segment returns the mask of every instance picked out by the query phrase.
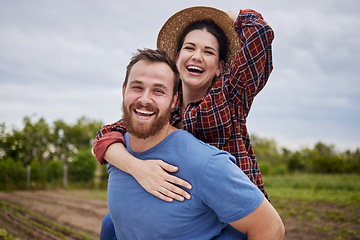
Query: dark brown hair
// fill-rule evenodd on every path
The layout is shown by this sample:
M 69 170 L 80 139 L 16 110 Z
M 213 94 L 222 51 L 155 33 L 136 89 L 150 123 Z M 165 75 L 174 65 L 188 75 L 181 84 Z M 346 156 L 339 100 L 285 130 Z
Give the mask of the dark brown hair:
M 130 62 L 127 66 L 126 74 L 124 83 L 125 87 L 127 84 L 129 75 L 132 68 L 136 63 L 142 60 L 151 63 L 157 62 L 161 62 L 166 64 L 170 67 L 173 72 L 174 77 L 174 81 L 173 96 L 177 93 L 179 89 L 180 79 L 178 70 L 176 65 L 174 61 L 169 57 L 165 51 L 157 49 L 158 50 L 148 49 L 138 49 L 136 54 L 132 57 Z

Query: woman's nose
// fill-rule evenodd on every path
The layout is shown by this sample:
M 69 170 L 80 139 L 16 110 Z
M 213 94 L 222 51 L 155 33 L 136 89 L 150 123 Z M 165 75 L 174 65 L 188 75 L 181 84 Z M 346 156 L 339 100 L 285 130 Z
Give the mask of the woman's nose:
M 193 60 L 198 60 L 199 62 L 202 58 L 202 55 L 200 51 L 194 51 L 192 57 Z

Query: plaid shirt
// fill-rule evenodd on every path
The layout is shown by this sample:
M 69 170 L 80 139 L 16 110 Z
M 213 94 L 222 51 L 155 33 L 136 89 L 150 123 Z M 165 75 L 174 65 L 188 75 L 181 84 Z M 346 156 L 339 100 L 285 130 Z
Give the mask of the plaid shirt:
M 189 103 L 181 116 L 181 92 L 171 118 L 171 124 L 175 126 L 180 125 L 186 130 L 191 133 L 197 138 L 218 148 L 226 151 L 232 154 L 237 160 L 237 164 L 251 180 L 267 197 L 262 178 L 250 140 L 246 125 L 246 119 L 255 96 L 262 90 L 266 83 L 272 70 L 272 53 L 271 46 L 274 36 L 273 32 L 270 26 L 265 22 L 260 14 L 252 10 L 241 10 L 237 20 L 234 25 L 242 43 L 242 47 L 237 56 L 230 71 L 222 76 L 219 80 L 215 82 L 207 95 L 201 101 Z M 94 145 L 94 152 L 99 162 L 103 164 L 105 161 L 103 157 L 106 150 L 109 145 L 116 142 L 123 142 L 123 135 L 126 130 L 121 120 L 113 124 L 104 126 L 98 133 Z

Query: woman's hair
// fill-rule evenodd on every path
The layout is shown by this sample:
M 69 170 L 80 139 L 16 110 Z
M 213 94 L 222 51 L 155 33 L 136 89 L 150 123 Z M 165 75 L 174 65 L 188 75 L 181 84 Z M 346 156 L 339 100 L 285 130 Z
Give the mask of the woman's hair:
M 203 20 L 197 21 L 191 24 L 184 30 L 182 34 L 181 34 L 176 47 L 176 53 L 179 53 L 181 49 L 184 42 L 184 40 L 187 34 L 194 30 L 205 30 L 210 33 L 216 38 L 219 45 L 219 61 L 224 60 L 222 61 L 226 61 L 229 48 L 228 40 L 226 36 L 222 30 L 214 21 L 209 19 L 210 20 Z
M 141 50 L 139 48 L 137 54 L 132 57 L 130 63 L 128 64 L 124 83 L 125 87 L 127 84 L 129 75 L 132 68 L 136 63 L 142 60 L 147 62 L 150 63 L 159 62 L 167 64 L 173 72 L 174 80 L 173 96 L 176 94 L 179 88 L 180 83 L 179 74 L 176 64 L 167 54 L 164 50 L 162 50 L 156 49 L 158 50 L 147 49 Z

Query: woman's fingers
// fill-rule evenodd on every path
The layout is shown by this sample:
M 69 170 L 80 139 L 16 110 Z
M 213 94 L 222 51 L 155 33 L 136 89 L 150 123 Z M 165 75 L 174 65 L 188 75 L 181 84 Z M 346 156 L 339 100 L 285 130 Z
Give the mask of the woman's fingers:
M 171 183 L 184 187 L 188 189 L 190 189 L 192 188 L 191 184 L 184 180 L 175 176 L 168 174 L 166 180 Z M 168 164 L 162 161 L 159 161 L 159 165 L 166 171 L 171 172 L 176 172 L 178 169 L 178 167 Z
M 167 182 L 161 189 L 160 187 L 160 192 L 165 195 L 169 197 L 173 198 L 179 201 L 183 201 L 186 199 L 190 200 L 191 196 L 188 192 L 176 185 L 170 182 Z
M 182 187 L 189 189 L 192 188 L 191 184 L 184 180 L 168 173 L 170 172 L 175 172 L 179 169 L 177 167 L 160 160 L 148 160 L 139 162 L 141 165 L 136 169 L 138 170 L 132 173 L 135 178 L 145 190 L 157 197 L 165 201 L 170 202 L 174 200 L 183 201 L 191 198 L 190 194 L 183 189 Z

